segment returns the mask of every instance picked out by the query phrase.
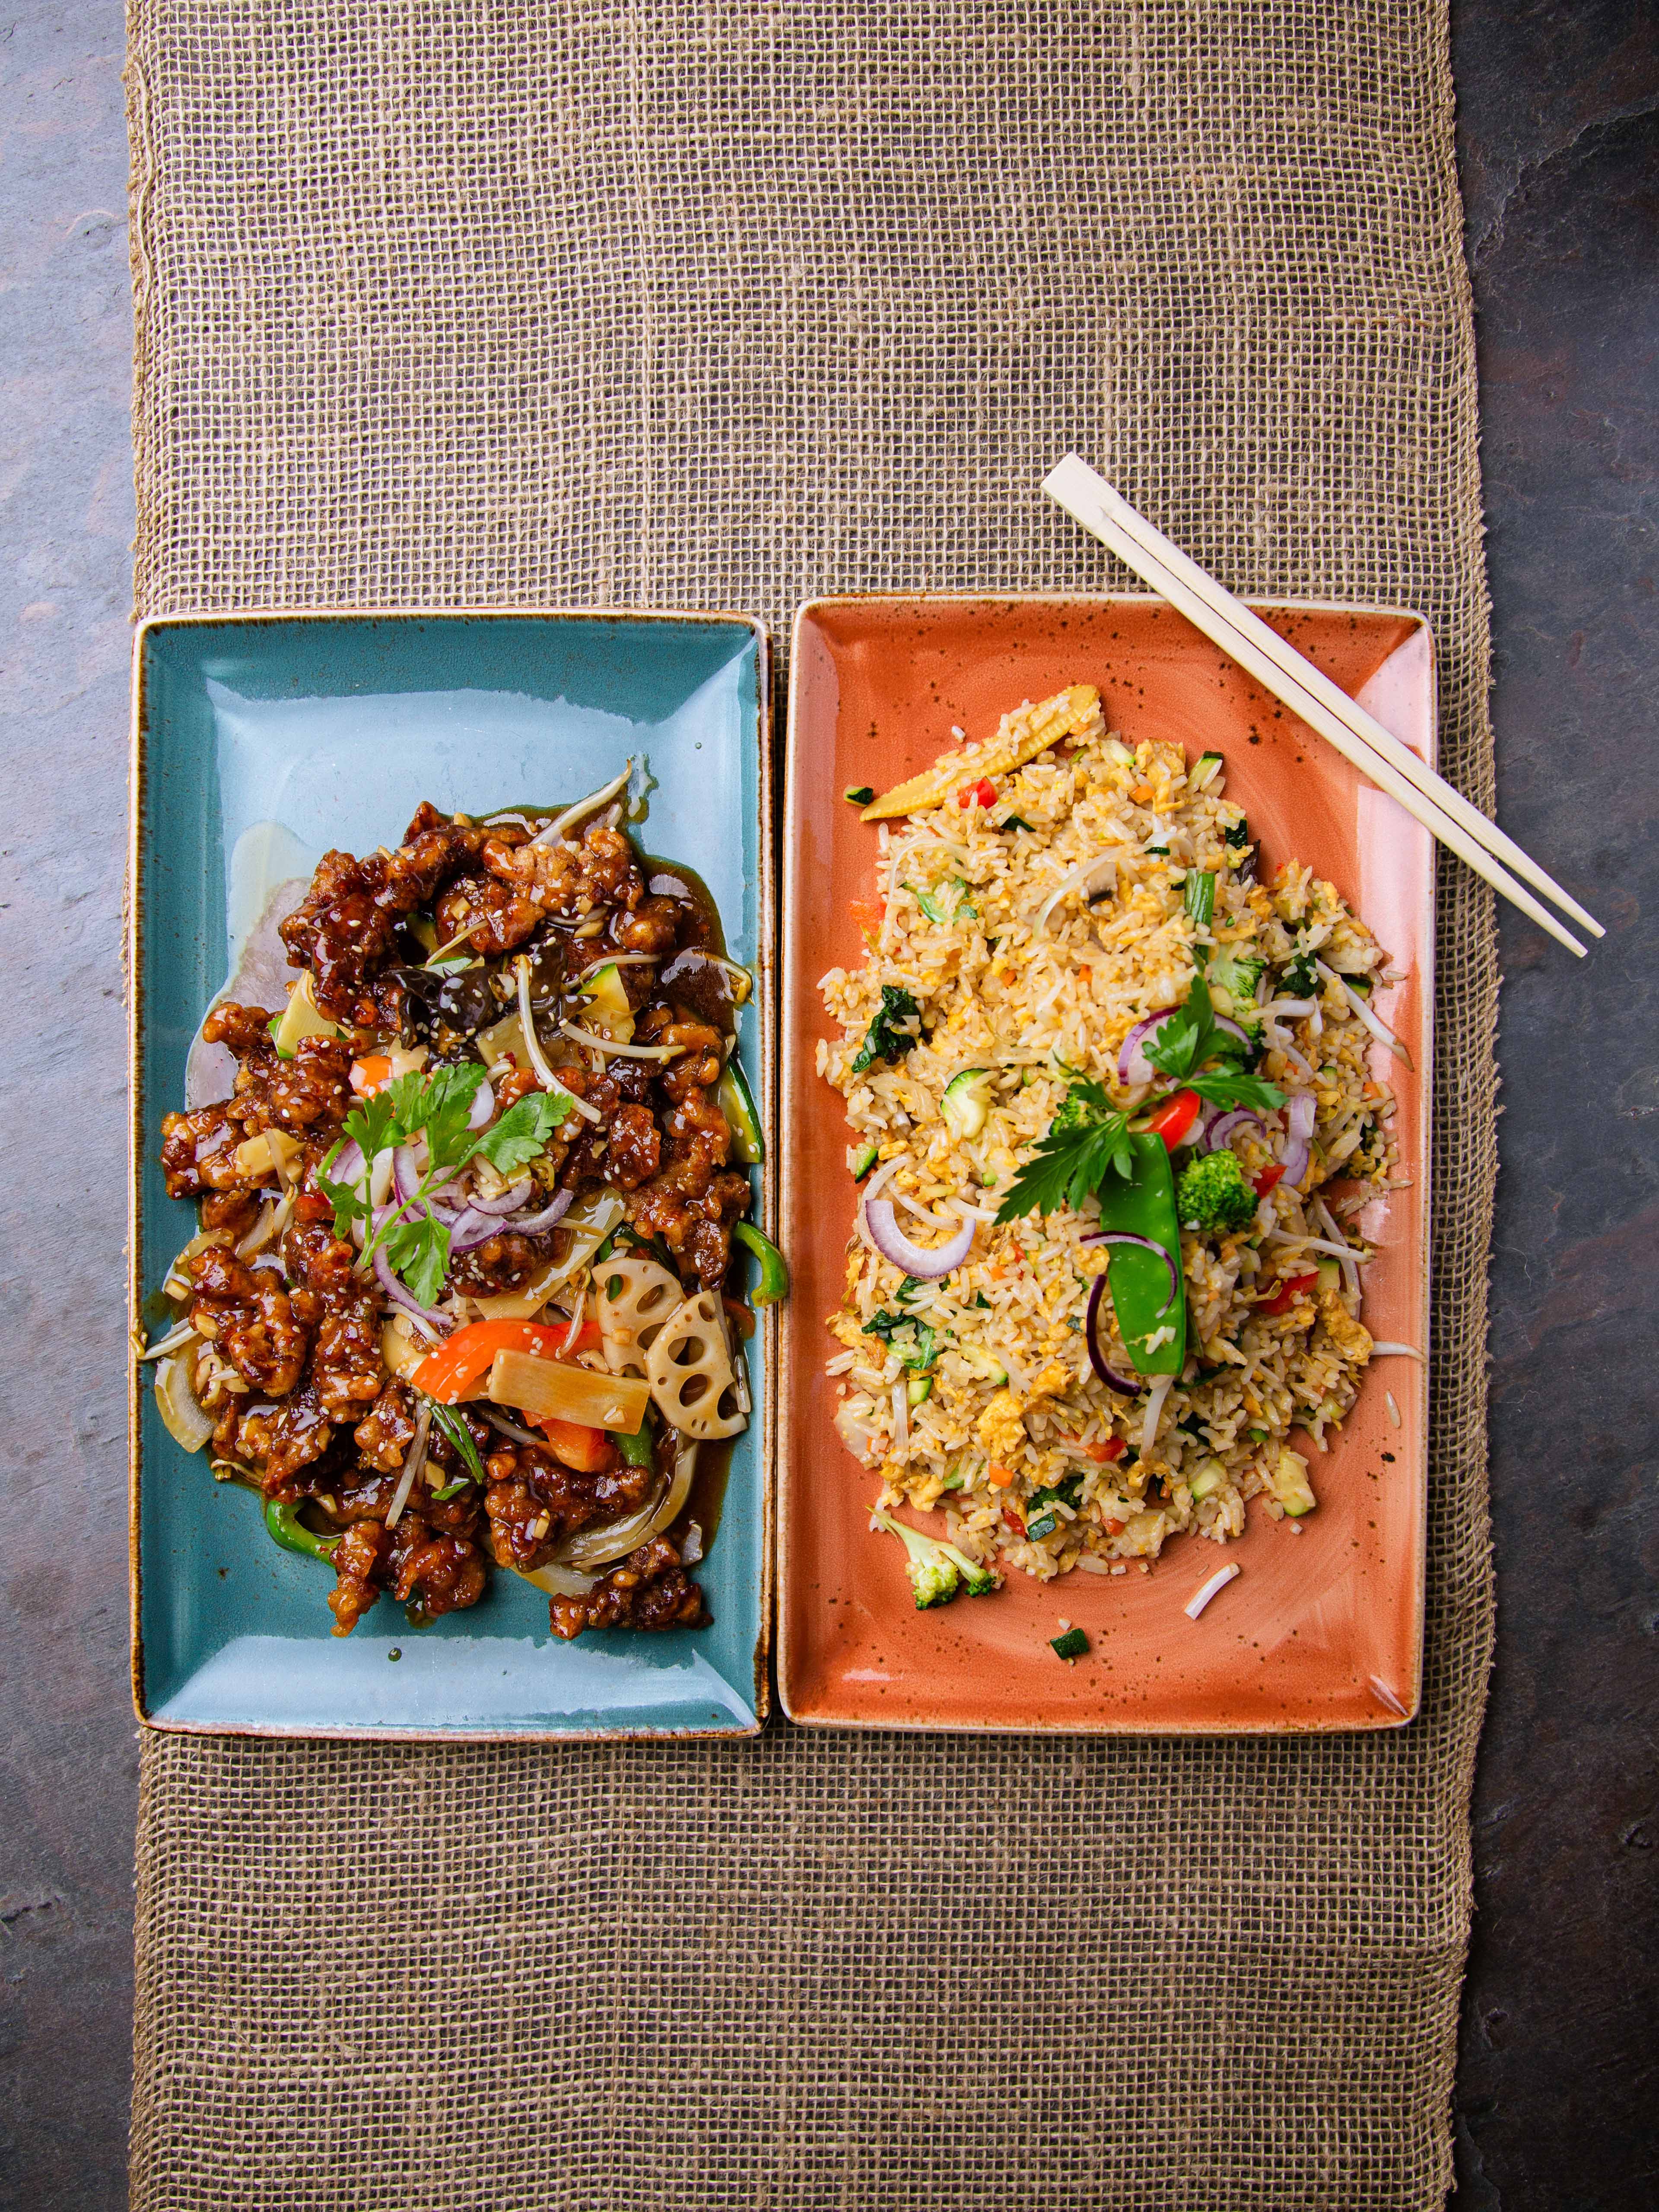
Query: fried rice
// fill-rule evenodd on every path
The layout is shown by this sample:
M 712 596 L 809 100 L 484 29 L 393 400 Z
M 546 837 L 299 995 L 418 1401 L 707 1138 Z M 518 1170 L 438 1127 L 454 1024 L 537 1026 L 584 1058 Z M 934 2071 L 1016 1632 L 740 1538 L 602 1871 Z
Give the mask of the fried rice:
M 913 811 L 878 828 L 880 906 L 866 909 L 864 964 L 826 974 L 819 987 L 842 1042 L 818 1045 L 817 1073 L 843 1095 L 854 1138 L 848 1165 L 908 1212 L 908 1235 L 929 1247 L 947 1240 L 970 1207 L 975 1231 L 968 1259 L 945 1279 L 917 1283 L 875 1249 L 856 1193 L 842 1304 L 829 1317 L 842 1441 L 879 1483 L 873 1505 L 943 1511 L 949 1538 L 976 1559 L 1047 1579 L 1076 1568 L 1120 1575 L 1183 1533 L 1223 1542 L 1243 1533 L 1249 1501 L 1276 1520 L 1315 1503 L 1308 1465 L 1355 1403 L 1372 1345 L 1363 1322 L 1357 1215 L 1398 1178 L 1386 1073 L 1393 1043 L 1368 1000 L 1393 979 L 1386 953 L 1330 884 L 1293 859 L 1264 883 L 1219 756 L 1108 734 L 1092 688 L 1074 686 L 1065 714 L 1024 702 L 987 744 L 957 752 L 896 795 Z M 1182 1235 L 1190 1351 L 1180 1377 L 1130 1397 L 1107 1388 L 1091 1366 L 1085 1314 L 1104 1249 L 1086 1243 L 1095 1205 L 996 1224 L 996 1208 L 1080 1074 L 1132 1112 L 1148 1093 L 1119 1080 L 1119 1050 L 1137 1022 L 1185 1000 L 1197 969 L 1183 885 L 1194 869 L 1214 873 L 1213 946 L 1265 967 L 1243 1005 L 1212 985 L 1215 1012 L 1243 1018 L 1265 1048 L 1256 1072 L 1288 1096 L 1310 1095 L 1316 1109 L 1306 1172 L 1268 1188 L 1243 1231 Z M 899 1056 L 854 1071 L 854 1058 L 883 1006 L 884 986 L 909 993 L 918 1010 Z M 1262 1187 L 1289 1152 L 1288 1106 L 1231 1137 L 1247 1177 Z M 939 1109 L 947 1084 L 969 1068 L 988 1072 L 989 1109 L 975 1133 L 957 1137 Z M 1296 963 L 1317 994 L 1295 1000 L 1283 980 Z M 1128 1359 L 1115 1334 L 1102 1349 L 1121 1374 Z

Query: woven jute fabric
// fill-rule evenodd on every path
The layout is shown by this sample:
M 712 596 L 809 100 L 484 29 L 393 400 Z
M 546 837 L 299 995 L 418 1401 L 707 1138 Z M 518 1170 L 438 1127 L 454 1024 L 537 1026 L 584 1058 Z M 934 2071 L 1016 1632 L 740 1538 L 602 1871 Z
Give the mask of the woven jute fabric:
M 1470 301 L 1462 253 L 1443 0 L 532 0 L 496 6 L 369 0 L 135 0 L 131 15 L 141 609 L 568 604 L 750 609 L 783 629 L 801 597 L 852 587 L 1096 587 L 1127 581 L 1036 489 L 1047 466 L 1075 446 L 1234 588 L 1415 606 L 1438 636 L 1447 771 L 1484 805 L 1492 788 Z M 1398 2208 L 1438 2203 L 1449 2179 L 1448 2101 L 1470 1896 L 1468 1801 L 1492 1629 L 1484 1465 L 1485 1275 L 1493 1175 L 1494 939 L 1485 893 L 1450 872 L 1441 884 L 1427 1702 L 1410 1729 L 1364 1739 L 1176 1742 L 860 1736 L 771 1727 L 758 1742 L 678 1747 L 401 1747 L 149 1737 L 139 1838 L 135 2200 L 141 2209 L 632 2208 Z

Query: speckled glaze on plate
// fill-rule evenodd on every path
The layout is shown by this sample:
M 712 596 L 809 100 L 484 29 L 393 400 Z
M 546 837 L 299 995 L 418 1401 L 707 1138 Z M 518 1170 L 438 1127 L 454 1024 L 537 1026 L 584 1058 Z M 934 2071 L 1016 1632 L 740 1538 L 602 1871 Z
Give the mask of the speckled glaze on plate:
M 841 795 L 848 786 L 890 787 L 951 747 L 952 725 L 981 739 L 1009 708 L 1082 680 L 1100 687 L 1108 729 L 1225 754 L 1228 796 L 1246 806 L 1267 873 L 1292 855 L 1335 883 L 1408 975 L 1379 1003 L 1415 1065 L 1389 1064 L 1402 1168 L 1413 1184 L 1367 1209 L 1362 1225 L 1380 1248 L 1367 1273 L 1364 1318 L 1376 1337 L 1426 1348 L 1428 1145 L 1434 941 L 1434 853 L 1429 835 L 1164 603 L 1146 597 L 825 599 L 801 608 L 795 623 L 785 772 L 781 1218 L 795 1280 L 780 1342 L 779 1673 L 783 1707 L 797 1723 L 878 1728 L 1215 1734 L 1391 1728 L 1416 1714 L 1420 1693 L 1426 1506 L 1426 1367 L 1399 1357 L 1375 1363 L 1344 1431 L 1324 1456 L 1309 1448 L 1319 1508 L 1299 1524 L 1271 1521 L 1252 1503 L 1244 1536 L 1226 1547 L 1177 1538 L 1155 1563 L 1110 1578 L 1075 1572 L 1046 1584 L 1014 1574 L 998 1595 L 916 1611 L 896 1541 L 867 1532 L 876 1483 L 839 1443 L 824 1318 L 840 1302 L 854 1201 L 841 1097 L 815 1075 L 816 1043 L 831 1033 L 816 986 L 823 971 L 863 957 L 848 904 L 875 891 L 878 839 Z M 1434 757 L 1435 706 L 1432 641 L 1415 614 L 1302 605 L 1257 607 L 1265 618 L 1427 760 Z M 1243 1569 L 1194 1623 L 1182 1607 L 1224 1561 Z M 1068 1666 L 1048 1648 L 1063 1617 L 1088 1633 L 1090 1656 Z
M 739 1018 L 739 1039 L 769 1132 L 773 1121 L 771 821 L 767 638 L 745 616 L 483 612 L 177 617 L 146 623 L 136 639 L 131 921 L 134 1304 L 140 1311 L 195 1225 L 195 1207 L 167 1198 L 156 1158 L 161 1115 L 182 1100 L 185 1055 L 203 1012 L 227 975 L 231 933 L 249 917 L 248 869 L 291 877 L 332 843 L 361 852 L 398 836 L 422 797 L 449 809 L 568 802 L 645 754 L 653 778 L 641 844 L 696 869 L 714 896 L 732 957 L 757 968 L 758 988 Z M 768 1710 L 774 1328 L 769 1321 L 750 1347 L 756 1416 L 734 1446 L 717 1535 L 699 1572 L 713 1620 L 699 1631 L 590 1632 L 568 1644 L 550 1637 L 546 1596 L 511 1573 L 495 1572 L 481 1605 L 416 1630 L 385 1595 L 348 1639 L 331 1637 L 326 1571 L 270 1543 L 250 1491 L 212 1480 L 204 1455 L 187 1456 L 161 1425 L 144 1368 L 131 1401 L 133 1690 L 140 1717 L 162 1729 L 379 1737 L 647 1737 L 754 1734 Z M 757 1211 L 770 1227 L 770 1167 Z

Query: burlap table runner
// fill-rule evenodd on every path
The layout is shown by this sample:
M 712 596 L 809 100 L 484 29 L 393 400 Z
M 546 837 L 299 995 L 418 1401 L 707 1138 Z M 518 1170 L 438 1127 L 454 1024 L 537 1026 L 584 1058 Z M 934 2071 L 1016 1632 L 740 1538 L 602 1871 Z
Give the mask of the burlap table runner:
M 1420 607 L 1439 637 L 1448 771 L 1488 805 L 1492 782 L 1469 292 L 1462 255 L 1443 0 L 1121 0 L 1119 5 L 865 0 L 543 0 L 495 7 L 361 0 L 136 0 L 131 15 L 141 608 L 603 604 L 750 608 L 778 629 L 808 592 L 864 586 L 1091 586 L 1123 580 L 1036 488 L 1054 458 L 1076 445 L 1233 586 Z M 139 1833 L 135 2201 L 167 2208 L 632 2208 L 1402 2207 L 1437 2203 L 1449 2178 L 1448 2094 L 1470 1895 L 1467 1805 L 1492 1624 L 1483 1457 L 1485 1276 L 1493 1167 L 1494 944 L 1485 895 L 1452 874 L 1441 890 L 1433 1473 L 1426 1711 L 1407 1733 L 1351 1741 L 1041 1742 L 769 1731 L 758 1744 L 638 1748 L 404 1748 L 150 1737 Z

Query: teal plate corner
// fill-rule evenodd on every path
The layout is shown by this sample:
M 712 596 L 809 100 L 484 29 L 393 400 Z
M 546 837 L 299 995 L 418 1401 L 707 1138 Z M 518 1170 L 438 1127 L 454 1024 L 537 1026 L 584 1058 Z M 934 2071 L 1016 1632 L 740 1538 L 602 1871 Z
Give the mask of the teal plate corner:
M 642 753 L 652 778 L 641 845 L 696 869 L 714 896 L 732 956 L 757 970 L 757 989 L 740 1016 L 740 1049 L 758 1085 L 769 1141 L 775 1124 L 769 684 L 765 630 L 746 616 L 479 612 L 166 617 L 142 626 L 135 641 L 131 936 L 134 1307 L 140 1311 L 195 1226 L 193 1206 L 167 1199 L 157 1160 L 161 1115 L 182 1100 L 186 1055 L 204 1009 L 228 975 L 250 901 L 249 872 L 300 873 L 329 845 L 362 851 L 395 839 L 421 799 L 468 811 L 579 798 Z M 251 1492 L 213 1481 L 204 1456 L 185 1454 L 159 1419 L 146 1368 L 134 1374 L 131 1437 L 134 1695 L 140 1717 L 160 1729 L 382 1737 L 641 1738 L 754 1733 L 766 1715 L 775 1333 L 771 1316 L 750 1348 L 756 1419 L 735 1444 L 718 1531 L 698 1571 L 713 1620 L 702 1630 L 552 1638 L 545 1597 L 510 1574 L 495 1573 L 480 1605 L 416 1630 L 386 1597 L 347 1639 L 331 1637 L 325 1570 L 270 1542 Z M 769 1164 L 757 1211 L 773 1219 Z

